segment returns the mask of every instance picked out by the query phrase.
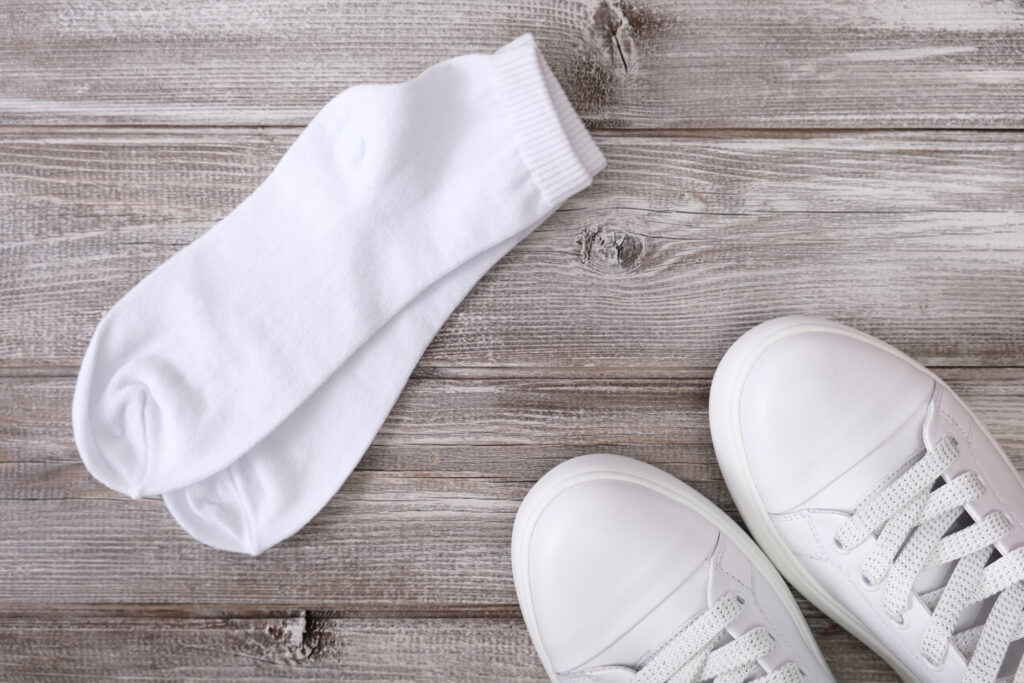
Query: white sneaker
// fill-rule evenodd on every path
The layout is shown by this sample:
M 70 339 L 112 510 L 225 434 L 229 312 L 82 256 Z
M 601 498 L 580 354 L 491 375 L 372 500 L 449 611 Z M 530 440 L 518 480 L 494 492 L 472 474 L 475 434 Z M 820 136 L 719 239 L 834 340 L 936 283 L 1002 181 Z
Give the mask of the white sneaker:
M 932 373 L 893 348 L 865 334 L 833 322 L 807 318 L 780 318 L 755 327 L 732 346 L 717 370 L 711 389 L 710 416 L 713 440 L 727 484 L 749 529 L 782 574 L 808 599 L 880 654 L 907 681 L 1024 681 L 1024 669 L 1018 670 L 1024 638 L 1024 489 L 1011 462 L 962 401 Z
M 527 495 L 517 514 L 512 541 L 512 560 L 516 589 L 529 632 L 550 679 L 564 683 L 687 682 L 713 680 L 719 683 L 749 681 L 789 683 L 833 680 L 791 593 L 766 558 L 736 524 L 704 497 L 667 473 L 638 461 L 614 455 L 588 455 L 564 462 L 545 475 Z

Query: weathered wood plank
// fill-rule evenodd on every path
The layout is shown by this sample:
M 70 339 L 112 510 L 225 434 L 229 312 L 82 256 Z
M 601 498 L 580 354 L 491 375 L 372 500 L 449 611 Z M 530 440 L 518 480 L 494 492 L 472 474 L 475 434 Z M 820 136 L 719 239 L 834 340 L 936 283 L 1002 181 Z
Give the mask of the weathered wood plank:
M 657 465 L 688 482 L 733 515 L 735 511 L 713 457 L 706 414 L 708 380 L 418 380 L 410 383 L 362 465 L 323 511 L 298 535 L 255 559 L 210 550 L 192 540 L 178 528 L 157 498 L 133 502 L 103 488 L 89 477 L 75 455 L 67 412 L 73 384 L 70 378 L 0 378 L 0 530 L 0 611 L 60 605 L 121 604 L 180 604 L 325 609 L 420 609 L 441 606 L 472 608 L 516 604 L 507 552 L 514 514 L 524 493 L 544 472 L 567 457 L 600 450 L 634 456 Z M 1024 427 L 1018 417 L 1024 404 L 1024 369 L 972 370 L 942 371 L 1002 442 L 1017 465 L 1024 470 Z
M 515 604 L 508 557 L 513 514 L 526 490 L 543 472 L 565 457 L 629 441 L 670 424 L 694 435 L 699 427 L 707 383 L 663 383 L 660 388 L 633 381 L 607 388 L 568 381 L 428 381 L 411 384 L 366 462 L 322 513 L 294 539 L 254 560 L 205 549 L 178 529 L 158 499 L 135 502 L 117 496 L 91 480 L 76 459 L 67 412 L 73 383 L 70 378 L 6 378 L 0 382 L 0 528 L 4 529 L 0 562 L 0 605 L 117 603 L 178 603 L 316 607 Z M 624 451 L 668 464 L 720 501 L 726 491 L 710 462 L 706 433 L 701 453 L 677 445 L 688 438 L 661 432 Z
M 63 616 L 44 618 L 0 618 L 0 675 L 6 680 L 54 680 L 71 675 L 76 680 L 109 680 L 136 676 L 152 680 L 337 680 L 349 681 L 544 680 L 544 672 L 533 653 L 525 627 L 515 619 L 337 619 L 320 613 L 304 612 L 289 616 L 245 618 L 134 618 Z
M 447 618 L 348 618 L 322 612 L 305 611 L 292 614 L 239 618 L 234 616 L 161 618 L 64 615 L 33 618 L 0 616 L 0 675 L 6 680 L 32 681 L 61 680 L 107 680 L 138 676 L 151 680 L 186 680 L 477 681 L 547 681 L 520 618 L 451 619 Z M 894 682 L 898 680 L 882 661 L 846 634 L 830 628 L 823 618 L 813 616 L 811 624 L 840 682 Z
M 1021 366 L 1024 357 L 1024 133 L 823 133 L 779 136 L 728 135 L 675 138 L 598 137 L 611 163 L 590 189 L 575 198 L 491 272 L 450 320 L 423 359 L 423 367 L 500 368 L 626 368 L 638 373 L 713 367 L 732 340 L 752 325 L 776 315 L 799 312 L 834 317 L 880 335 L 930 365 Z M 259 183 L 294 136 L 295 130 L 86 130 L 55 132 L 23 130 L 0 139 L 0 332 L 0 367 L 75 367 L 100 315 L 155 266 L 210 227 Z
M 184 2 L 145 7 L 126 0 L 102 3 L 13 0 L 0 4 L 0 452 L 0 680 L 148 678 L 166 680 L 543 680 L 515 605 L 507 554 L 513 514 L 523 494 L 551 465 L 597 449 L 634 455 L 684 478 L 736 516 L 712 456 L 705 411 L 710 370 L 735 336 L 764 317 L 805 311 L 839 318 L 885 337 L 929 364 L 991 367 L 942 370 L 1024 468 L 1024 328 L 1023 133 L 720 132 L 732 128 L 1023 128 L 1024 116 L 1024 7 L 981 0 L 838 2 L 725 3 L 707 0 L 577 0 L 447 3 L 381 2 Z M 533 31 L 581 114 L 597 129 L 643 129 L 677 139 L 599 136 L 611 163 L 594 188 L 569 204 L 485 279 L 440 334 L 356 474 L 307 529 L 257 560 L 212 551 L 187 538 L 156 500 L 130 502 L 94 483 L 77 460 L 68 419 L 73 369 L 99 316 L 141 277 L 228 211 L 264 177 L 298 129 L 257 130 L 238 126 L 301 126 L 334 94 L 353 83 L 407 79 L 435 61 L 469 51 L 489 51 L 526 30 Z M 801 603 L 840 681 L 895 681 L 886 666 L 814 609 Z M 231 129 L 45 129 L 68 124 L 216 125 Z
M 826 8 L 814 0 L 757 1 L 677 0 L 456 0 L 442 5 L 408 0 L 351 0 L 343 4 L 278 0 L 255 8 L 245 0 L 209 4 L 198 0 L 145 6 L 126 0 L 112 2 L 15 0 L 0 4 L 0 122 L 49 123 L 304 124 L 321 105 L 343 88 L 357 83 L 403 80 L 441 59 L 472 51 L 491 51 L 523 32 L 532 30 L 581 114 L 597 126 L 662 128 L 783 127 L 862 127 L 1019 128 L 1024 126 L 1024 9 L 1018 3 L 977 0 L 833 2 Z

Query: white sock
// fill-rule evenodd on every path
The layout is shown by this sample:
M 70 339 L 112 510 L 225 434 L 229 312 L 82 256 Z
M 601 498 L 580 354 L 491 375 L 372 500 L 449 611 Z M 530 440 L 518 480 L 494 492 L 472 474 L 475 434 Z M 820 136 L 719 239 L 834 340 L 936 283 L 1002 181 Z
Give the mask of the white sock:
M 331 499 L 361 459 L 399 395 L 426 346 L 456 306 L 485 272 L 520 240 L 518 236 L 478 256 L 431 287 L 383 327 L 289 418 L 252 450 L 224 470 L 190 486 L 163 494 L 165 503 L 177 522 L 197 540 L 219 549 L 256 555 L 300 530 Z M 419 348 L 410 348 L 410 338 L 419 340 Z
M 536 226 L 529 226 L 523 232 L 475 257 L 428 289 L 386 324 L 286 420 L 252 450 L 224 470 L 188 487 L 163 494 L 167 507 L 182 527 L 198 540 L 216 548 L 255 555 L 297 532 L 329 501 L 360 460 L 401 391 L 423 350 L 460 300 L 492 265 Z M 537 63 L 566 128 L 578 128 L 580 124 L 542 58 Z M 580 158 L 593 158 L 588 166 L 595 174 L 604 163 L 587 135 L 577 135 L 570 140 Z M 411 340 L 420 340 L 416 348 Z
M 475 258 L 507 249 L 603 167 L 603 159 L 547 70 L 530 36 L 523 36 L 493 55 L 471 55 L 443 62 L 403 85 L 353 87 L 328 104 L 305 130 L 263 185 L 215 228 L 161 266 L 122 299 L 100 323 L 83 360 L 72 411 L 76 442 L 90 473 L 110 487 L 136 497 L 180 489 L 221 471 L 246 453 L 287 452 L 299 459 L 287 420 L 314 409 L 321 388 L 355 357 L 357 366 L 381 344 L 375 337 L 398 313 L 416 309 L 425 290 L 432 311 L 450 311 L 462 296 Z M 372 385 L 337 410 L 360 418 L 375 431 L 407 373 L 395 372 L 399 387 Z M 395 321 L 394 365 L 411 368 L 438 325 L 437 313 L 426 324 Z M 319 453 L 332 446 L 305 432 L 299 441 Z M 443 285 L 452 274 L 460 285 Z M 283 481 L 295 471 L 284 467 Z

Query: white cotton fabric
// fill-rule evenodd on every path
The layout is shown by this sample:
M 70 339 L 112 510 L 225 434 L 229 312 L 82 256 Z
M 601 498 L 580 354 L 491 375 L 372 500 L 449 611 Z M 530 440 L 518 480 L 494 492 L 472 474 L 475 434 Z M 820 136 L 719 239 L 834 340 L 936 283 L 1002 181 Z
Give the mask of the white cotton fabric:
M 429 341 L 480 276 L 604 166 L 604 161 L 528 34 L 491 55 L 469 55 L 439 63 L 408 83 L 354 87 L 339 95 L 314 118 L 259 189 L 213 229 L 166 262 L 134 288 L 101 321 L 83 359 L 73 406 L 74 437 L 87 468 L 101 483 L 133 497 L 162 494 L 175 518 L 196 538 L 218 548 L 255 554 L 297 531 L 327 502 L 362 456 Z

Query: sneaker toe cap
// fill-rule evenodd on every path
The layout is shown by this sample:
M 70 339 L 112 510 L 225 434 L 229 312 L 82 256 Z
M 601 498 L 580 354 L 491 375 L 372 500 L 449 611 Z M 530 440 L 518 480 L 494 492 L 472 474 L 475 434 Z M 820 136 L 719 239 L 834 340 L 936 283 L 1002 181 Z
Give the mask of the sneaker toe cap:
M 596 479 L 570 487 L 552 500 L 537 521 L 529 541 L 528 564 L 531 598 L 541 638 L 555 669 L 563 671 L 582 664 L 618 640 L 709 561 L 720 532 L 690 508 L 641 484 L 612 479 Z M 694 598 L 706 607 L 706 579 L 700 579 Z
M 836 326 L 835 330 L 812 328 L 785 334 L 765 348 L 751 365 L 738 394 L 738 422 L 741 440 L 751 473 L 767 510 L 772 513 L 788 512 L 828 490 L 830 507 L 841 509 L 855 505 L 870 488 L 920 449 L 923 419 L 935 384 L 930 375 L 884 344 Z

